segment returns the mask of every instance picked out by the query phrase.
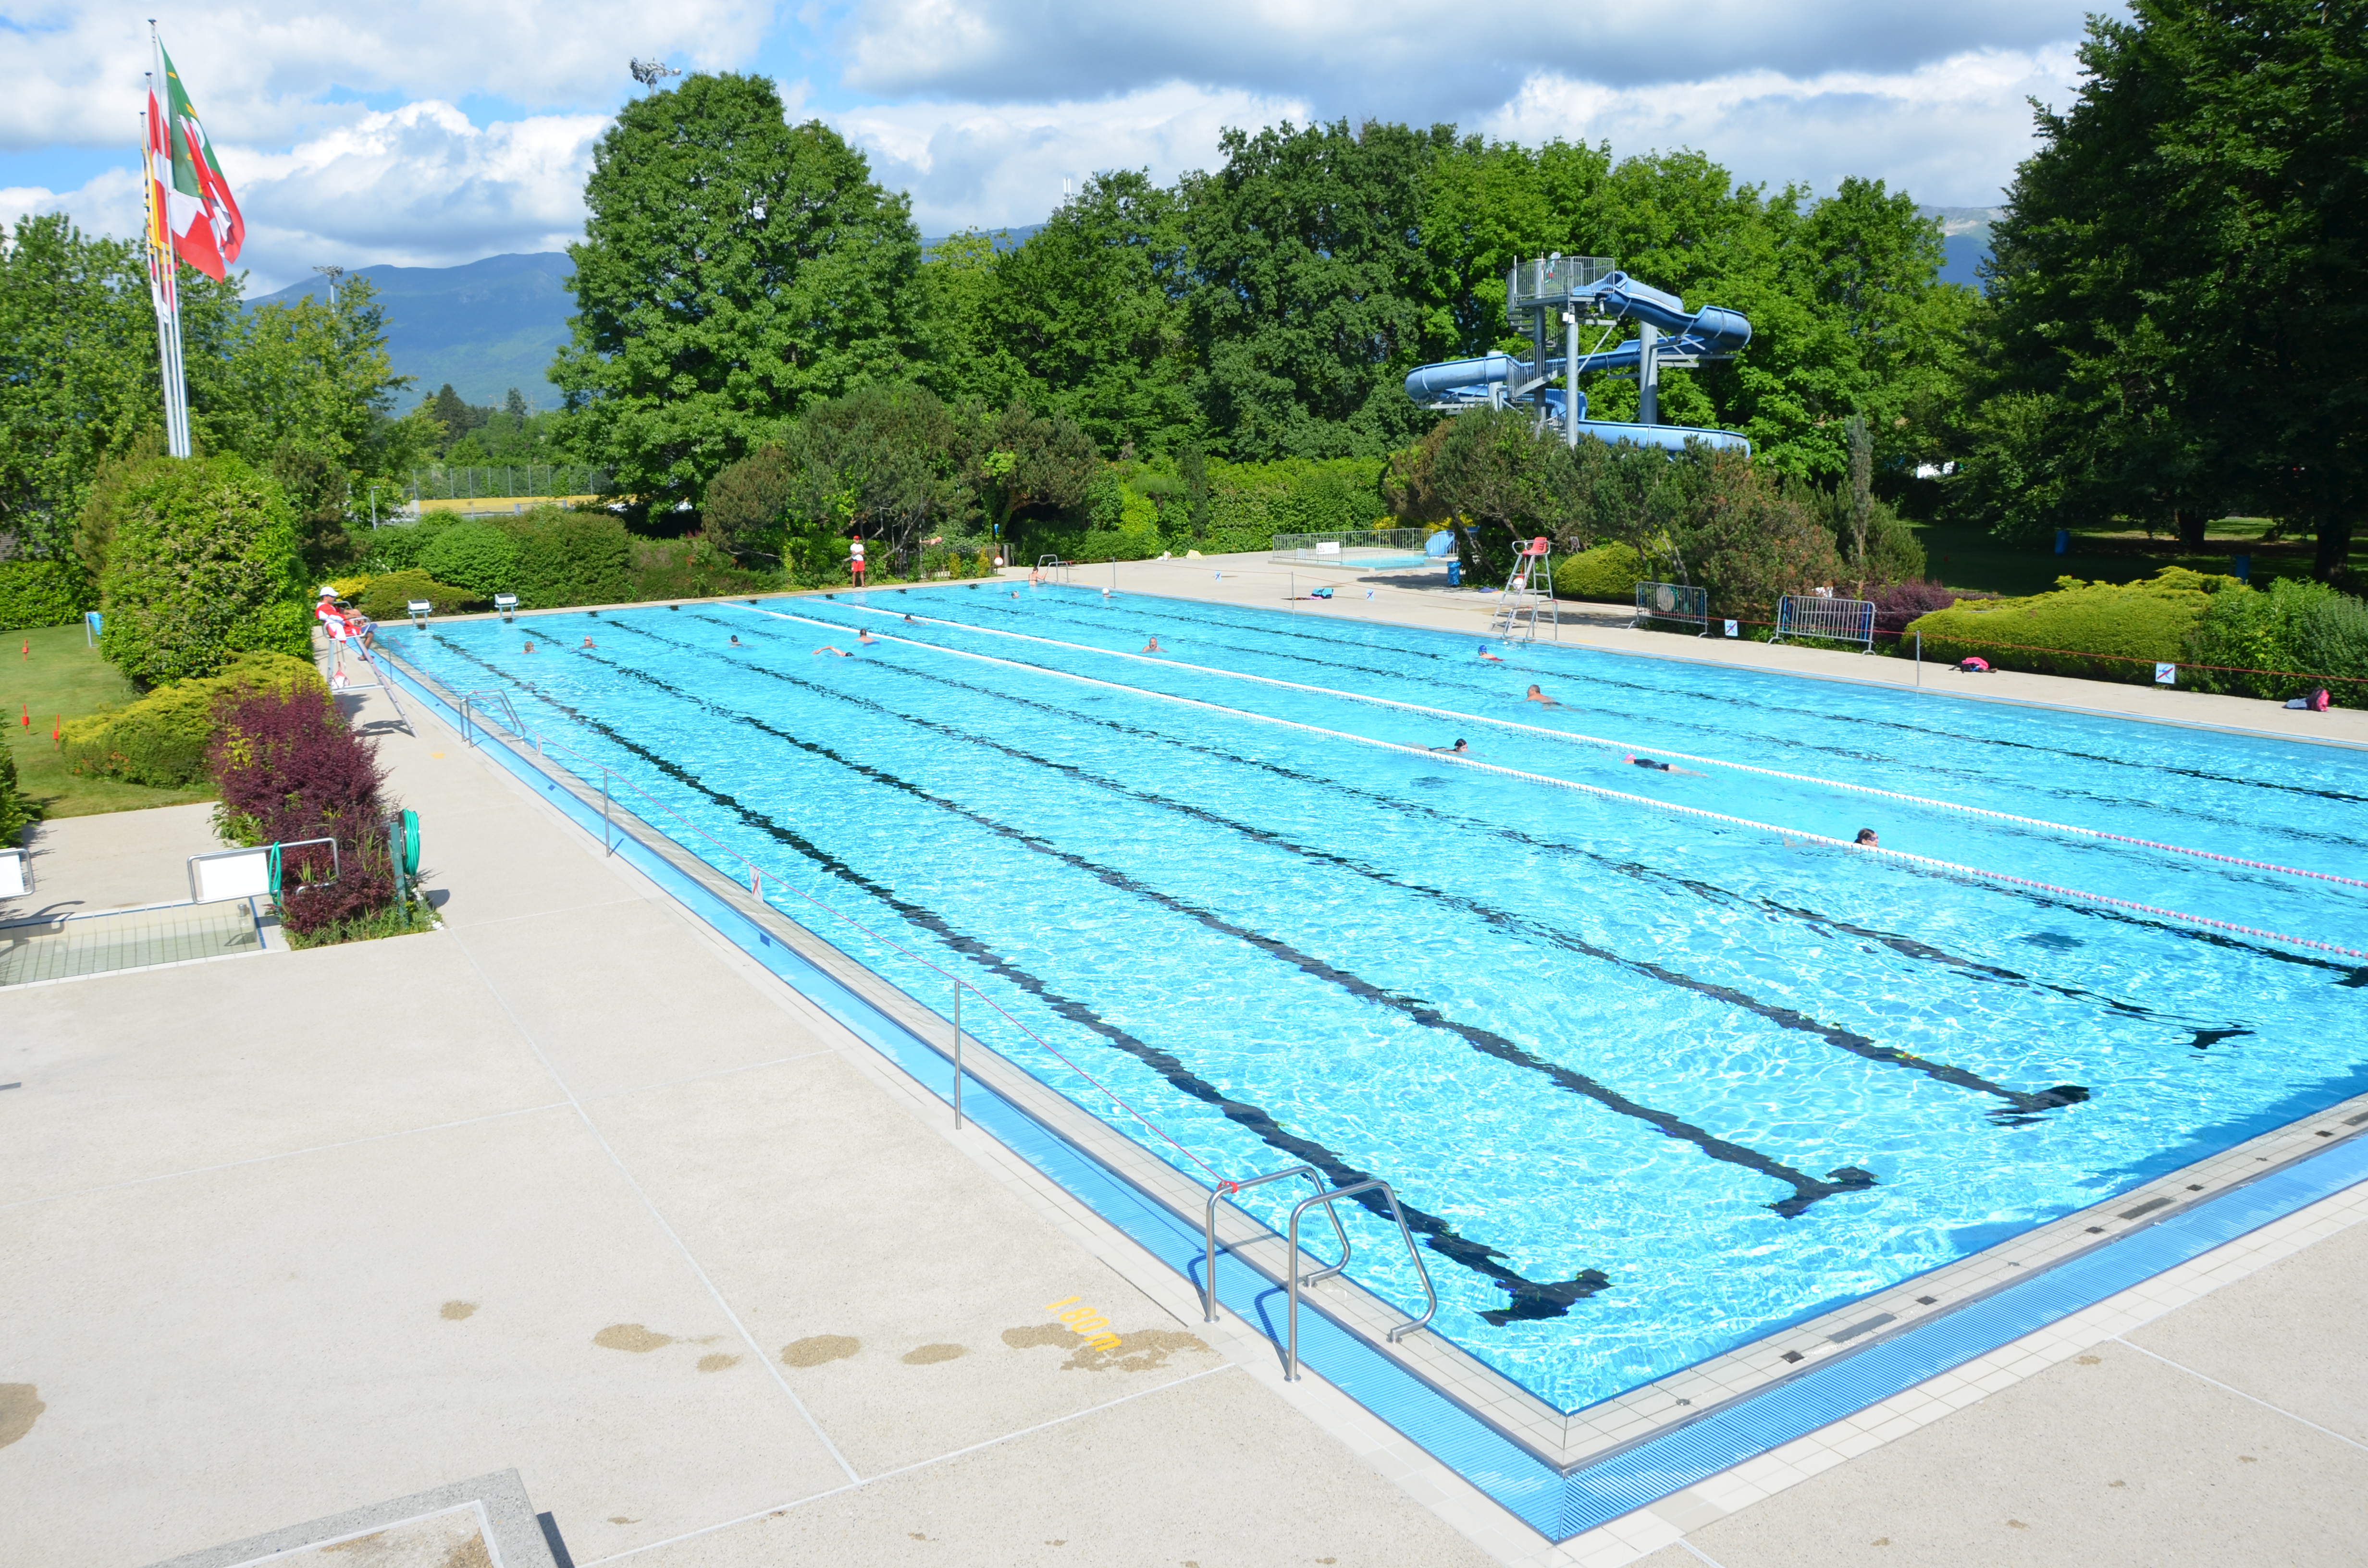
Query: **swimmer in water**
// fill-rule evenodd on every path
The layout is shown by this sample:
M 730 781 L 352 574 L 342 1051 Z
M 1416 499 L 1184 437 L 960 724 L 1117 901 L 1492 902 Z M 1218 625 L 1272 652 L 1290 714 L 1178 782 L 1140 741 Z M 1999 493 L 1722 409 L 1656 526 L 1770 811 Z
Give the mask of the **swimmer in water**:
M 858 641 L 860 645 L 871 645 L 875 641 L 866 627 L 859 630 Z
M 524 653 L 530 654 L 535 651 L 533 642 L 529 640 L 524 643 Z
M 1437 753 L 1444 753 L 1450 755 L 1464 755 L 1468 749 L 1467 741 L 1463 738 L 1458 738 L 1450 746 L 1436 746 L 1426 749 Z
M 814 655 L 826 655 L 845 658 L 855 656 L 846 651 L 826 644 L 812 651 Z
M 1152 635 L 1141 652 L 1147 654 L 1156 653 L 1161 653 L 1165 652 L 1159 645 L 1156 635 Z
M 1538 703 L 1548 709 L 1554 709 L 1562 706 L 1559 702 L 1543 693 L 1542 687 L 1533 683 L 1529 687 L 1525 698 L 1526 701 Z
M 1876 831 L 1871 828 L 1862 828 L 1858 831 L 1854 843 L 1857 846 L 1880 847 Z
M 594 642 L 590 635 L 584 636 L 582 646 L 584 650 L 591 650 L 595 648 Z
M 1706 776 L 1695 770 L 1679 767 L 1668 763 L 1630 755 L 1624 758 L 1628 763 L 1640 767 L 1668 773 L 1699 777 Z
M 909 613 L 905 613 L 903 618 L 904 622 L 907 624 L 915 624 L 915 618 Z
M 1478 649 L 1478 657 L 1487 662 L 1503 662 L 1484 645 Z
M 740 641 L 735 634 L 732 634 L 729 639 L 730 646 L 736 648 L 742 646 Z

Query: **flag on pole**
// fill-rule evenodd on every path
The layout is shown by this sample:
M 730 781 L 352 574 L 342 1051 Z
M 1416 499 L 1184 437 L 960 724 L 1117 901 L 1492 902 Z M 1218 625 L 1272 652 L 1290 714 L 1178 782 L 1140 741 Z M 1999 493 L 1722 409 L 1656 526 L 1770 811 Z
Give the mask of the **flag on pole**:
M 152 74 L 143 121 L 143 198 L 148 271 L 152 288 L 152 303 L 162 317 L 175 309 L 174 289 L 175 274 L 166 185 L 170 169 L 169 136 L 156 90 L 155 79 Z
M 245 223 L 205 131 L 159 37 L 153 32 L 156 68 L 151 100 L 152 125 L 159 125 L 164 134 L 159 144 L 167 153 L 157 172 L 170 171 L 165 210 L 173 247 L 179 257 L 220 282 L 243 248 Z M 154 113 L 159 89 L 164 98 L 161 123 Z

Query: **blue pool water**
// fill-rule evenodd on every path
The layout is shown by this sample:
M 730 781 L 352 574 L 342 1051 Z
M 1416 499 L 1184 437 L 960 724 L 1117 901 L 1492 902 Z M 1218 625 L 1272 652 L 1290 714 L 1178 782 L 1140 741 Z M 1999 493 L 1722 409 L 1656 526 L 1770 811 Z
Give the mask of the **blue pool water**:
M 1605 747 L 1377 707 L 1338 693 L 1382 696 L 2336 872 L 2362 865 L 2368 759 L 2341 750 L 1551 646 L 1512 647 L 1484 664 L 1470 639 L 1274 611 L 990 585 L 392 630 L 398 652 L 452 687 L 512 687 L 528 724 L 616 767 L 785 882 L 958 973 L 1146 1113 L 1190 1155 L 1163 1143 L 988 1008 L 964 1009 L 980 1039 L 1200 1180 L 1311 1161 L 1337 1180 L 1386 1176 L 1406 1201 L 1441 1297 L 1437 1330 L 1560 1407 L 1572 1410 L 2012 1235 L 2368 1087 L 2358 960 L 1963 878 L 1359 743 L 1443 745 L 1461 733 L 1482 761 L 1841 838 L 1873 825 L 1885 846 L 2351 948 L 2368 948 L 2368 892 L 1736 772 L 1645 773 Z M 945 983 L 895 949 L 817 916 L 776 885 L 773 903 L 936 1006 Z M 1414 1312 L 1422 1294 L 1393 1232 L 1357 1210 L 1358 1279 Z M 1281 1183 L 1244 1198 L 1270 1221 L 1292 1201 Z M 1187 668 L 1123 657 L 1154 635 Z M 860 624 L 898 638 L 837 659 Z M 1566 706 L 1550 712 L 1521 699 L 1533 680 Z M 737 876 L 740 865 L 688 833 L 682 841 Z M 1226 670 L 1329 687 L 1282 690 Z

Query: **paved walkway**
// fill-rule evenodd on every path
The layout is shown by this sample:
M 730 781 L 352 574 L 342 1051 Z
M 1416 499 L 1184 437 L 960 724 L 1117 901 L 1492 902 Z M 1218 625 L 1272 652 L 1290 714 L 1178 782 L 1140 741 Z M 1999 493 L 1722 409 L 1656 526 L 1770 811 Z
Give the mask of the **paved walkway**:
M 1316 1380 L 1281 1385 L 1270 1347 L 1233 1323 L 1204 1328 L 1182 1282 L 911 1083 L 427 718 L 403 735 L 366 695 L 360 718 L 385 739 L 394 790 L 419 812 L 444 929 L 423 936 L 0 994 L 0 1494 L 11 1558 L 61 1564 L 137 1564 L 514 1465 L 579 1564 L 964 1563 L 1683 1564 L 2351 1562 L 2368 1515 L 2368 1339 L 2356 1309 L 2368 1278 L 2368 1187 L 2340 1195 L 1982 1360 L 1555 1549 Z M 1104 1311 L 1125 1340 L 1119 1354 L 1088 1352 L 1046 1309 L 1073 1297 Z M 97 855 L 79 890 L 62 858 L 44 897 L 113 897 Z M 1481 619 L 1480 609 L 1413 597 L 1392 619 Z M 2085 697 L 2230 701 L 2055 681 Z M 1891 662 L 1773 650 L 1855 669 Z

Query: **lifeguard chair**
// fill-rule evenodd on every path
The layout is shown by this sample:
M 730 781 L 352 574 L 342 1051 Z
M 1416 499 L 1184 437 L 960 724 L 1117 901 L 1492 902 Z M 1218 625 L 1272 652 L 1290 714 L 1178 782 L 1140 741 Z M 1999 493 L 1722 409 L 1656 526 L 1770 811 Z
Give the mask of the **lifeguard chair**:
M 1541 535 L 1521 545 L 1491 625 L 1491 635 L 1509 642 L 1517 634 L 1533 642 L 1541 618 L 1553 627 L 1554 638 L 1559 641 L 1558 609 L 1552 584 L 1550 539 Z

